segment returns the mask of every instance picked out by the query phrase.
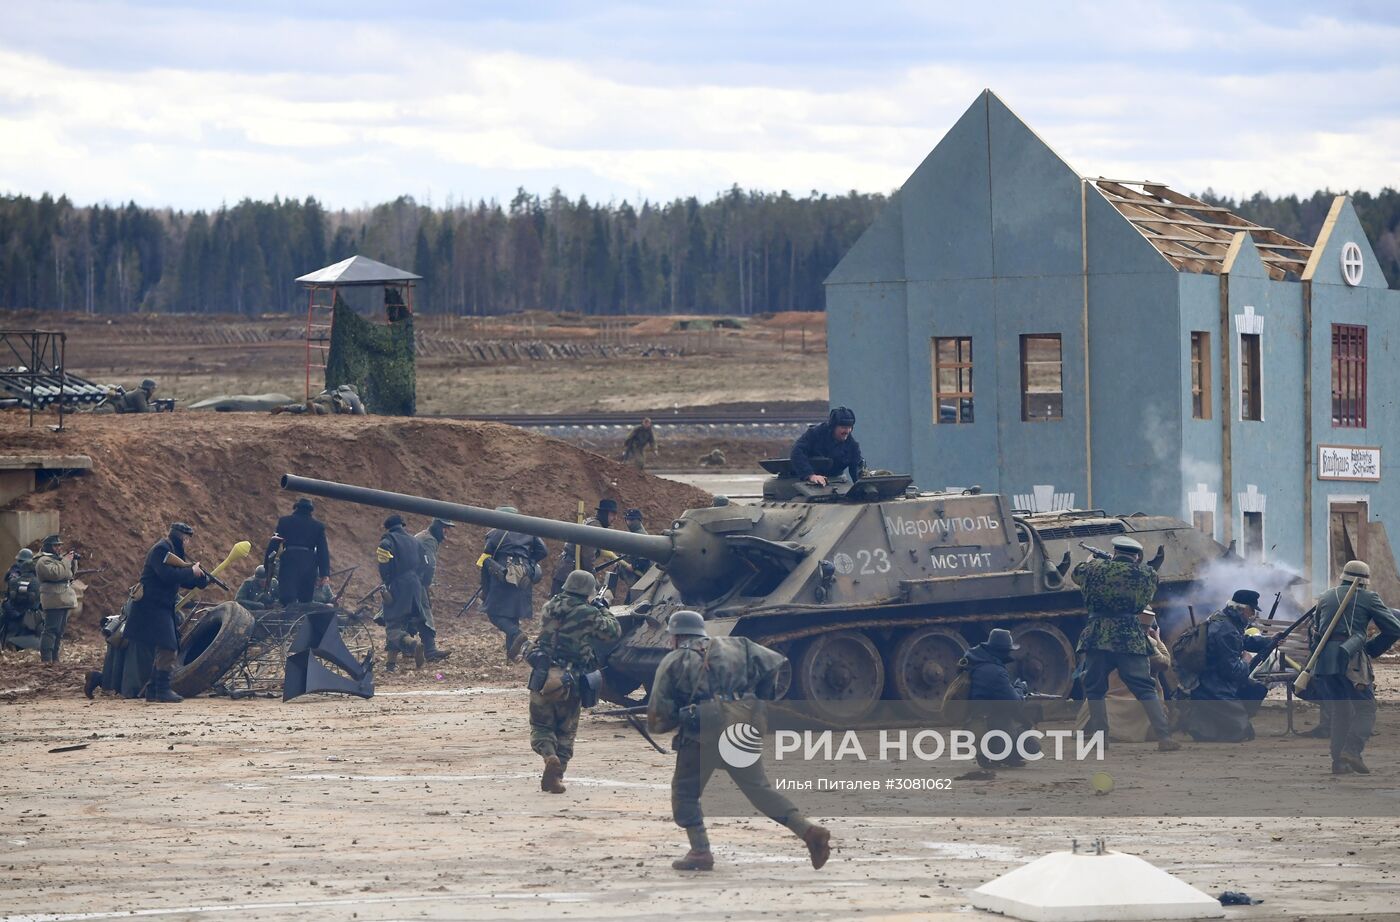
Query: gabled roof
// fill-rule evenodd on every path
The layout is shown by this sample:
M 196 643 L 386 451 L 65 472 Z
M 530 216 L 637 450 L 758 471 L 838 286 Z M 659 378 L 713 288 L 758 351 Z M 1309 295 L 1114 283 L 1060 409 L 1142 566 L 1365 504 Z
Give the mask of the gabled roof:
M 1220 274 L 1235 234 L 1243 232 L 1250 234 L 1271 277 L 1281 280 L 1290 275 L 1300 277 L 1313 251 L 1311 247 L 1269 228 L 1253 223 L 1221 206 L 1214 206 L 1155 182 L 1093 178 L 1086 180 L 1178 270 Z
M 418 280 L 422 277 L 368 258 L 358 255 L 300 277 L 295 281 L 308 285 L 364 285 L 403 282 Z

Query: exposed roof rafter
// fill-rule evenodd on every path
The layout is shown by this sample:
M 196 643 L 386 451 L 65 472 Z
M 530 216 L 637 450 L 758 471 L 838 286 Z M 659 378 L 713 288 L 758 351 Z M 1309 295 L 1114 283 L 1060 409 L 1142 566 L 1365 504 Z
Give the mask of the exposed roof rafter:
M 1270 276 L 1281 281 L 1290 274 L 1299 275 L 1312 254 L 1312 248 L 1273 229 L 1254 223 L 1221 206 L 1213 205 L 1176 191 L 1161 183 L 1145 181 L 1114 180 L 1100 177 L 1086 180 L 1121 214 L 1178 270 L 1219 274 L 1235 234 L 1244 232 L 1250 235 Z

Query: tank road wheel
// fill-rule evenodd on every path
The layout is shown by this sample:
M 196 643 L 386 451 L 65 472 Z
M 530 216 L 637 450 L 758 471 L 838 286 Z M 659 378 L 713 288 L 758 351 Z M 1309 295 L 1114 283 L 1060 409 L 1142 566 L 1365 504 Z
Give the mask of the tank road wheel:
M 841 631 L 814 637 L 801 656 L 795 671 L 795 683 L 804 698 L 811 702 L 816 716 L 833 723 L 857 720 L 870 712 L 880 699 L 885 681 L 885 671 L 881 656 L 875 644 L 861 631 Z
M 901 638 L 896 645 L 891 661 L 892 681 L 898 696 L 920 717 L 935 718 L 941 713 L 943 696 L 948 686 L 957 675 L 958 663 L 968 648 L 966 640 L 955 629 L 944 627 L 926 627 L 917 629 Z
M 1062 696 L 1070 691 L 1076 660 L 1074 646 L 1060 629 L 1047 622 L 1023 622 L 1012 628 L 1013 640 L 1022 647 L 1014 656 L 1019 665 L 1020 677 L 1025 679 L 1031 691 Z

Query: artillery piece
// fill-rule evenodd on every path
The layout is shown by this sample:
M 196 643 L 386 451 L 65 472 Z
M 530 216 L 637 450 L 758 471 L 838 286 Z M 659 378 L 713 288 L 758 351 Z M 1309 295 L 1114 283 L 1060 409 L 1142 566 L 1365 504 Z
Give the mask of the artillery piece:
M 1105 550 L 1115 535 L 1130 534 L 1159 558 L 1158 614 L 1186 621 L 1187 605 L 1218 606 L 1224 599 L 1197 597 L 1199 579 L 1210 564 L 1239 560 L 1220 544 L 1182 520 L 1163 516 L 1111 516 L 1099 510 L 1032 514 L 1010 509 L 1004 496 L 970 489 L 929 493 L 916 491 L 908 476 L 885 474 L 819 487 L 796 479 L 786 460 L 762 462 L 769 474 L 761 504 L 717 504 L 684 512 L 659 534 L 643 535 L 290 475 L 281 478 L 286 490 L 596 547 L 651 560 L 655 564 L 633 587 L 633 603 L 614 608 L 624 628 L 623 638 L 608 656 L 605 674 L 613 698 L 650 684 L 660 660 L 670 648 L 664 625 L 672 611 L 689 607 L 703 612 L 712 636 L 746 636 L 785 652 L 793 666 L 789 693 L 841 719 L 859 718 L 884 699 L 902 699 L 917 717 L 936 718 L 959 659 L 993 627 L 1008 627 L 1021 646 L 1020 673 L 1034 691 L 1063 695 L 1071 686 L 1075 657 L 1072 643 L 1086 616 L 1071 568 L 1090 554 L 1080 542 Z

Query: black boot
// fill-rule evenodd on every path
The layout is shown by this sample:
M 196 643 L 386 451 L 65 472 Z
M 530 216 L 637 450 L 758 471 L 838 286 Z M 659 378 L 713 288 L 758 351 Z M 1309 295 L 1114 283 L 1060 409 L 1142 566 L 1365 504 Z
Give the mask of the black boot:
M 83 692 L 86 698 L 93 699 L 96 689 L 100 687 L 102 676 L 101 671 L 90 671 L 86 673 Z
M 425 658 L 429 662 L 438 662 L 446 659 L 451 655 L 449 651 L 439 650 L 436 645 L 436 632 L 425 627 L 420 634 Z
M 154 670 L 147 685 L 145 697 L 147 702 L 162 703 L 179 703 L 184 700 L 182 696 L 174 692 L 170 686 L 170 677 L 171 673 L 167 670 Z

